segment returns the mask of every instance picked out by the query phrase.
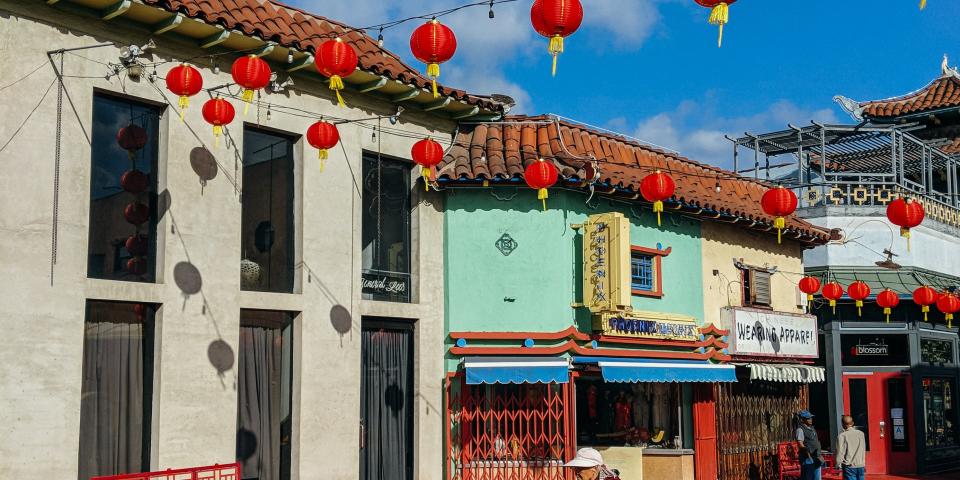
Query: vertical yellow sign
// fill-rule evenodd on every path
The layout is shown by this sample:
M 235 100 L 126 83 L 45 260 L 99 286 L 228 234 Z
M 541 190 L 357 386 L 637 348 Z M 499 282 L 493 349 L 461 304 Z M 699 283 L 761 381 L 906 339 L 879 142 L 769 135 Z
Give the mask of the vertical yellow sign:
M 583 303 L 594 313 L 626 310 L 630 310 L 631 302 L 630 277 L 630 224 L 623 214 L 613 212 L 590 216 L 582 226 L 583 244 Z

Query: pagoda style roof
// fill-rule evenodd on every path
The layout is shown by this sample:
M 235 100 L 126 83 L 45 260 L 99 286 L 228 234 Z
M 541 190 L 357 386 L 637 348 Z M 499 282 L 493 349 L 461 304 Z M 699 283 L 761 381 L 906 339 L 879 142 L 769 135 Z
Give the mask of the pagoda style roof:
M 951 108 L 960 107 L 960 77 L 955 70 L 951 70 L 920 89 L 903 96 L 880 100 L 861 102 L 859 105 L 865 118 L 878 120 L 896 118 L 908 115 L 933 112 Z
M 589 190 L 639 203 L 643 202 L 639 189 L 641 179 L 657 170 L 670 173 L 676 184 L 675 196 L 667 203 L 667 208 L 708 219 L 714 219 L 776 234 L 773 224 L 775 218 L 762 211 L 760 200 L 770 184 L 740 176 L 730 171 L 698 162 L 661 148 L 638 140 L 550 115 L 534 116 L 508 116 L 502 122 L 480 123 L 462 123 L 455 141 L 437 170 L 439 182 L 448 187 L 463 185 L 516 185 L 522 178 L 525 167 L 540 158 L 550 161 L 558 168 L 561 180 L 558 186 Z M 822 244 L 829 240 L 829 233 L 793 215 L 787 218 L 785 237 L 806 243 Z

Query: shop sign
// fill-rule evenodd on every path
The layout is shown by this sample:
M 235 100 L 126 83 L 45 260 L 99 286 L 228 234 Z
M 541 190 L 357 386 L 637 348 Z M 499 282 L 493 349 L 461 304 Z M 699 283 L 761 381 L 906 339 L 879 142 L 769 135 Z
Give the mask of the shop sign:
M 816 358 L 818 354 L 818 335 L 816 319 L 813 315 L 801 315 L 767 311 L 736 308 L 724 308 L 720 314 L 724 328 L 730 329 L 730 353 L 736 355 Z
M 405 274 L 368 270 L 361 273 L 361 283 L 362 293 L 380 297 L 380 296 L 401 297 L 406 298 L 409 291 L 409 276 Z
M 630 275 L 630 223 L 623 214 L 615 212 L 591 215 L 581 227 L 583 238 L 583 303 L 593 313 L 616 311 L 629 308 L 631 304 Z
M 863 334 L 841 334 L 840 347 L 841 365 L 846 366 L 904 366 L 910 364 L 908 335 L 889 335 L 881 334 L 877 335 Z
M 633 312 L 635 313 L 608 313 L 594 316 L 594 330 L 601 331 L 604 335 L 639 338 L 649 338 L 671 340 L 698 341 L 701 334 L 694 318 L 662 314 Z
M 884 343 L 872 343 L 870 344 L 859 344 L 851 347 L 851 356 L 885 356 L 889 355 L 889 347 Z

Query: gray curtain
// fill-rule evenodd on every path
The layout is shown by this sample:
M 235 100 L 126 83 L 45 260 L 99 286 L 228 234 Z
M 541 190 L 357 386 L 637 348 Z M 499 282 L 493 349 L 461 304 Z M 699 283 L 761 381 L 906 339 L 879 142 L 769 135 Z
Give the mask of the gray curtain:
M 103 317 L 108 315 L 91 308 L 88 321 L 85 325 L 82 373 L 81 414 L 79 457 L 79 479 L 85 480 L 93 476 L 138 472 L 142 471 L 144 437 L 143 350 L 144 331 L 142 323 L 108 323 Z
M 242 478 L 247 479 L 280 480 L 281 390 L 281 365 L 282 337 L 280 329 L 241 326 L 240 334 L 238 401 L 237 461 L 241 463 Z
M 365 428 L 364 448 L 361 453 L 361 480 L 412 480 L 412 367 L 412 332 L 395 330 L 363 330 L 361 417 Z

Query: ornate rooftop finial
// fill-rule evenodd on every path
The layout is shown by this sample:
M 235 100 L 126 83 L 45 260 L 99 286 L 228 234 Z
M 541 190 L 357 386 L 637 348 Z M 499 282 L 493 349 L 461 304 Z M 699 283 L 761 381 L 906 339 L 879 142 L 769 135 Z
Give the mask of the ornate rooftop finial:
M 841 95 L 836 95 L 832 99 L 841 106 L 840 107 L 856 121 L 864 121 L 863 112 L 863 107 L 857 101 Z
M 949 69 L 948 55 L 945 53 L 942 60 L 941 67 L 942 73 L 943 75 L 947 75 L 951 72 L 949 72 L 950 68 Z

